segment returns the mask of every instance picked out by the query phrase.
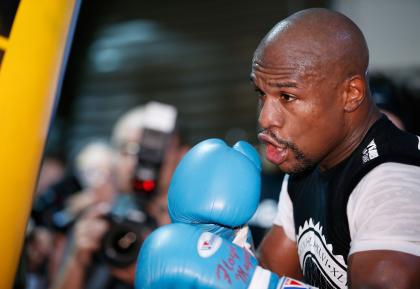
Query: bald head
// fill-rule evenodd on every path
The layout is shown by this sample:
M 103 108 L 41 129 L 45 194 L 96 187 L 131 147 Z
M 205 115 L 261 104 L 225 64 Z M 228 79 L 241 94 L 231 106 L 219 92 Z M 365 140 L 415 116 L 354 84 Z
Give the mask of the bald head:
M 258 47 L 254 55 L 253 64 L 256 65 L 261 64 L 265 66 L 271 66 L 267 62 L 277 57 L 281 53 L 285 53 L 294 61 L 293 65 L 301 67 L 301 69 L 310 69 L 317 73 L 323 72 L 327 74 L 344 77 L 348 77 L 355 74 L 365 75 L 368 66 L 369 58 L 369 53 L 365 39 L 360 29 L 348 18 L 340 13 L 321 8 L 313 8 L 298 12 L 280 22 L 267 34 Z
M 307 9 L 294 14 L 277 24 L 263 39 L 254 54 L 251 77 L 260 98 L 259 126 L 263 129 L 260 139 L 267 144 L 267 158 L 286 172 L 292 173 L 302 171 L 318 163 L 322 169 L 330 168 L 349 155 L 358 144 L 369 127 L 378 117 L 378 113 L 370 97 L 366 77 L 369 55 L 365 39 L 361 31 L 352 21 L 342 14 L 324 9 Z

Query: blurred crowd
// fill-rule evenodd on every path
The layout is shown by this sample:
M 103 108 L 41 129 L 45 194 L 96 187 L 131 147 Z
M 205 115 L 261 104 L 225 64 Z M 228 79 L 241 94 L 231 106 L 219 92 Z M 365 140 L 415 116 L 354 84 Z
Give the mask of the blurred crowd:
M 96 139 L 87 141 L 67 164 L 59 155 L 45 153 L 34 198 L 33 208 L 28 226 L 25 244 L 14 288 L 40 289 L 45 288 L 61 289 L 66 288 L 133 288 L 135 264 L 139 248 L 147 235 L 155 228 L 170 222 L 166 204 L 166 195 L 171 175 L 179 160 L 186 151 L 188 146 L 182 144 L 174 122 L 169 129 L 154 125 L 150 126 L 150 113 L 156 113 L 156 106 L 166 106 L 162 104 L 151 103 L 131 109 L 116 121 L 110 140 Z
M 167 192 L 172 174 L 179 161 L 188 149 L 188 145 L 184 143 L 175 125 L 168 130 L 159 131 L 161 126 L 155 126 L 150 130 L 147 110 L 156 103 L 149 104 L 131 109 L 121 116 L 116 122 L 110 139 L 96 139 L 87 141 L 77 152 L 73 158 L 66 162 L 61 156 L 45 152 L 33 203 L 33 208 L 28 225 L 25 243 L 15 283 L 15 288 L 36 289 L 48 288 L 52 289 L 133 288 L 136 259 L 140 246 L 149 233 L 160 226 L 171 222 L 167 210 Z M 259 208 L 250 223 L 256 245 L 270 226 L 276 213 L 278 196 L 282 180 L 282 173 L 265 161 L 265 167 L 263 175 L 262 196 Z M 385 75 L 375 74 L 370 79 L 370 85 L 374 99 L 383 112 L 401 129 L 405 129 L 410 119 L 398 95 L 396 86 Z

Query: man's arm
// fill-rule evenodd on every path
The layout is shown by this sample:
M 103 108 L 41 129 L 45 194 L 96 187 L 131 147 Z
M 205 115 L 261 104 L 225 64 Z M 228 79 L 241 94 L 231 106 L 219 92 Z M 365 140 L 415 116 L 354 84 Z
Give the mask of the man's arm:
M 397 289 L 408 288 L 420 288 L 420 193 L 419 189 L 420 167 L 396 163 L 385 163 L 375 168 L 361 180 L 350 196 L 347 208 L 347 213 L 351 238 L 351 246 L 348 261 L 348 281 L 351 288 L 393 288 Z
M 57 276 L 53 277 L 51 289 L 79 289 L 84 288 L 87 270 L 91 264 L 93 253 L 100 248 L 102 238 L 108 229 L 109 225 L 102 217 L 108 211 L 108 207 L 102 205 L 98 205 L 89 209 L 90 210 L 75 223 L 74 234 L 74 240 L 68 256 L 65 257 L 63 268 L 58 272 Z
M 381 250 L 376 250 L 374 251 L 369 251 L 357 252 L 349 256 L 349 265 L 348 272 L 349 288 L 354 289 L 385 289 L 390 288 L 397 289 L 420 288 L 420 257 L 402 252 Z
M 289 239 L 286 235 L 282 227 L 274 224 L 273 226 L 263 239 L 258 250 L 260 265 L 281 276 L 286 276 L 297 279 L 301 279 L 302 276 L 297 249 L 296 242 Z

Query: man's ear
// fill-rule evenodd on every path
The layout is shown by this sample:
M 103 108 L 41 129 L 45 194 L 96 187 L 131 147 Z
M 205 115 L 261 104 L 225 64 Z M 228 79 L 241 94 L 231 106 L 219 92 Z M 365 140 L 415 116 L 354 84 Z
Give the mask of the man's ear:
M 352 112 L 358 108 L 361 104 L 365 98 L 366 83 L 363 77 L 359 75 L 355 75 L 345 81 L 344 98 L 344 110 L 347 112 Z

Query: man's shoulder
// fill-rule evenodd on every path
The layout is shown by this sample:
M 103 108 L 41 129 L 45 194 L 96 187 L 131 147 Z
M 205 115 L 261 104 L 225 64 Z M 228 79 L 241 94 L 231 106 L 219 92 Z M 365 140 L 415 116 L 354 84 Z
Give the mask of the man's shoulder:
M 365 166 L 369 167 L 371 162 L 373 164 L 372 168 L 382 163 L 389 162 L 396 162 L 415 165 L 420 165 L 420 138 L 415 135 L 398 129 L 387 119 L 384 117 L 377 121 L 365 137 L 361 144 L 353 155 L 353 158 L 358 158 L 361 162 L 361 167 Z
M 379 173 L 382 169 L 386 169 L 389 165 L 383 166 L 383 164 L 390 163 L 408 165 L 416 167 L 420 167 L 420 137 L 400 130 L 393 125 L 386 117 L 381 117 L 372 127 L 359 146 L 353 153 L 347 161 L 342 171 L 340 186 L 346 187 L 349 194 L 361 180 L 373 170 L 376 170 L 379 166 Z
M 361 182 L 367 182 L 382 186 L 385 185 L 400 185 L 409 182 L 413 182 L 417 183 L 420 179 L 420 166 L 402 163 L 394 162 L 386 162 L 377 166 L 373 169 L 361 179 Z
M 346 209 L 347 216 L 351 238 L 351 247 L 350 254 L 361 251 L 376 250 L 388 250 L 397 251 L 420 256 L 420 227 L 418 222 L 420 209 L 420 167 L 416 166 L 398 163 L 385 163 L 380 165 L 367 174 L 360 182 L 353 191 L 349 198 Z
M 398 203 L 398 200 L 403 200 L 412 199 L 411 204 L 416 203 L 417 207 L 420 199 L 420 166 L 411 165 L 391 162 L 387 162 L 376 167 L 363 177 L 351 193 L 347 207 L 348 208 L 354 206 L 353 203 L 358 205 L 355 207 L 366 206 L 366 202 L 372 202 L 376 205 L 383 203 L 385 198 L 389 203 L 389 201 Z

